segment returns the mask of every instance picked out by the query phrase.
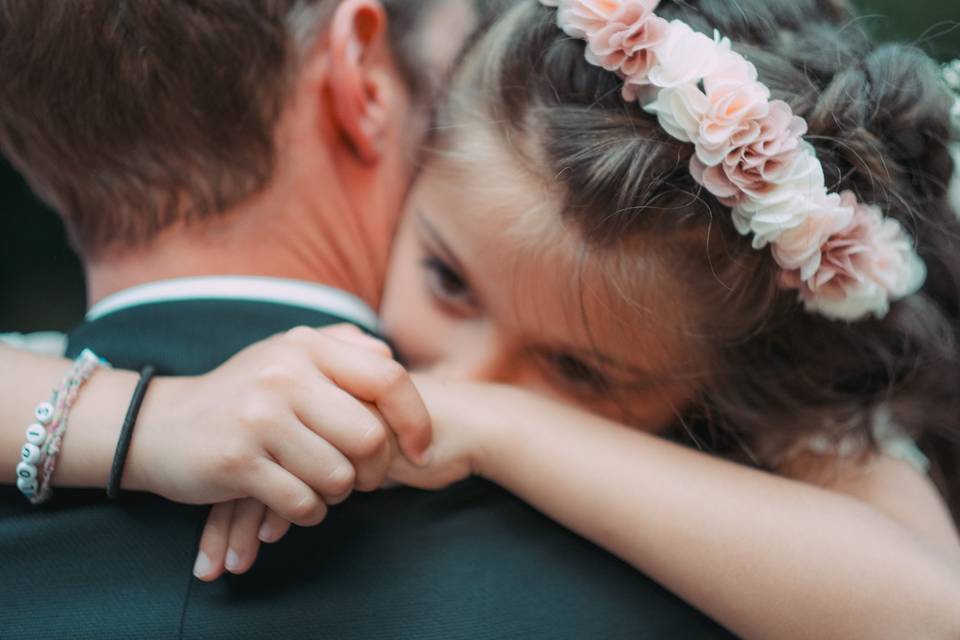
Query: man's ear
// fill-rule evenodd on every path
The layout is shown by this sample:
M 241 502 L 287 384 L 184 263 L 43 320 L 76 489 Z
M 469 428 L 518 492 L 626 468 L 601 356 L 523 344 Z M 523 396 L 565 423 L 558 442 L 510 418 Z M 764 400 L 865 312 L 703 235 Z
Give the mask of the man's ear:
M 380 157 L 388 126 L 387 92 L 381 84 L 384 80 L 377 67 L 383 64 L 387 47 L 387 18 L 385 10 L 378 0 L 343 0 L 338 6 L 333 17 L 330 32 L 331 39 L 329 77 L 332 106 L 334 114 L 343 134 L 364 162 L 376 162 Z

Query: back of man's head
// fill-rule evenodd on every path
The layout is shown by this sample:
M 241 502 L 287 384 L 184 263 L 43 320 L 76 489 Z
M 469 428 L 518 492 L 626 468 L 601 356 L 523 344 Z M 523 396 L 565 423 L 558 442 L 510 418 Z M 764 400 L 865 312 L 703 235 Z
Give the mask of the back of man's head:
M 89 257 L 111 246 L 139 246 L 172 225 L 213 218 L 261 190 L 272 176 L 275 158 L 274 134 L 299 59 L 314 42 L 339 0 L 137 0 L 0 0 L 0 147 L 40 194 L 62 214 L 77 248 Z M 383 0 L 393 24 L 410 26 L 434 3 L 420 0 Z M 407 32 L 392 32 L 399 68 L 414 81 L 417 64 L 409 57 Z

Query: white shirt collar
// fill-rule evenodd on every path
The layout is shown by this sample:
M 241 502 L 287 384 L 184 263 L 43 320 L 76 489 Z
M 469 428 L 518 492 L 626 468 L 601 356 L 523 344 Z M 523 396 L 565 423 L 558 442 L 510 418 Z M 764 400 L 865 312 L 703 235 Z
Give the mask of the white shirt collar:
M 378 325 L 377 315 L 368 305 L 355 296 L 335 288 L 308 282 L 276 278 L 247 276 L 213 276 L 174 279 L 155 282 L 127 289 L 106 297 L 90 308 L 86 315 L 86 321 L 91 322 L 128 308 L 159 302 L 194 300 L 233 300 L 266 302 L 317 310 L 357 324 L 372 332 L 376 332 Z

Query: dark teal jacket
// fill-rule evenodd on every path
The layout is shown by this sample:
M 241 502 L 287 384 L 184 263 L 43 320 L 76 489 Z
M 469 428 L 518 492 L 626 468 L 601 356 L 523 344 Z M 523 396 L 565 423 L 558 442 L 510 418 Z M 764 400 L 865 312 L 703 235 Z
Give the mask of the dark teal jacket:
M 265 548 L 251 573 L 204 585 L 190 575 L 206 509 L 177 505 L 149 495 L 128 495 L 116 505 L 106 501 L 103 491 L 57 491 L 51 505 L 33 509 L 10 488 L 0 489 L 0 637 L 4 640 L 143 640 L 268 638 L 470 640 L 500 639 L 608 640 L 725 638 L 729 636 L 709 620 L 618 559 L 559 526 L 498 487 L 475 478 L 436 493 L 402 489 L 358 495 L 334 509 L 321 527 L 294 530 L 279 544 Z M 88 346 L 118 367 L 136 369 L 152 363 L 164 374 L 197 374 L 213 368 L 250 343 L 299 324 L 318 326 L 341 321 L 312 310 L 267 303 L 219 301 L 154 303 L 118 312 L 77 328 L 69 338 L 71 355 Z

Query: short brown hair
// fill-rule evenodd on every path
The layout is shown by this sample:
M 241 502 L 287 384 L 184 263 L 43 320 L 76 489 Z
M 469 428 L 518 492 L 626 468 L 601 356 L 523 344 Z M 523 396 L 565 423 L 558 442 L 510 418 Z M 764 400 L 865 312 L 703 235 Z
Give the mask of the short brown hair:
M 0 68 L 6 70 L 0 83 L 0 147 L 31 183 L 36 191 L 62 213 L 76 247 L 89 256 L 115 244 L 140 245 L 171 224 L 213 218 L 263 188 L 272 174 L 274 163 L 274 129 L 282 109 L 288 83 L 299 53 L 298 41 L 313 36 L 337 0 L 196 0 L 189 2 L 174 0 L 56 0 L 0 0 Z M 387 0 L 383 3 L 399 25 L 411 26 L 430 4 L 409 0 Z M 412 79 L 415 69 L 398 50 L 401 68 Z

